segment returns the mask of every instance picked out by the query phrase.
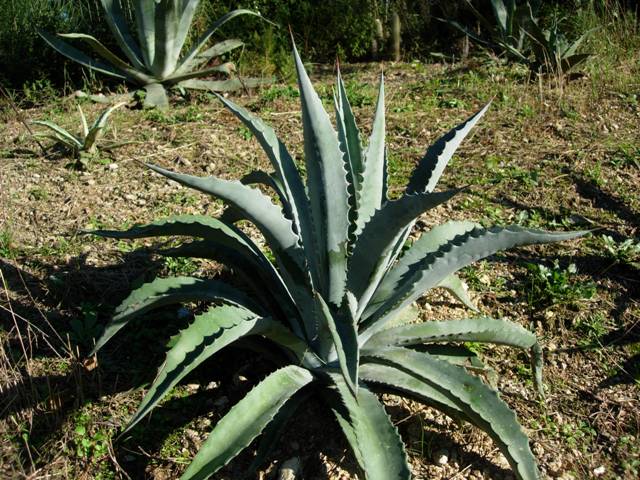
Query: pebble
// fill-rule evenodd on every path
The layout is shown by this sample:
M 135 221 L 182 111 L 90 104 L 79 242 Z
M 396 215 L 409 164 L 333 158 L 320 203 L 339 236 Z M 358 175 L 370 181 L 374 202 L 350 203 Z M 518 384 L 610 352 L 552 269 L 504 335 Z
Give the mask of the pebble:
M 604 466 L 600 466 L 596 468 L 593 471 L 594 476 L 602 476 L 606 471 L 605 467 Z
M 108 169 L 111 170 L 116 170 L 118 169 L 118 165 L 116 163 L 112 163 L 108 165 Z
M 294 457 L 284 462 L 279 472 L 278 480 L 295 480 L 300 470 L 300 460 L 298 457 Z
M 442 466 L 448 464 L 449 460 L 448 452 L 445 450 L 440 450 L 436 452 L 435 453 L 433 457 L 436 464 Z

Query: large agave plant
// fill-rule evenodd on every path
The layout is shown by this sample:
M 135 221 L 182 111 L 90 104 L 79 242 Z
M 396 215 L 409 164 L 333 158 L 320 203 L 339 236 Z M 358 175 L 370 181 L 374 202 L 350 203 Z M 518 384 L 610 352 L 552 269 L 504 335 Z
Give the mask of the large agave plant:
M 45 32 L 39 33 L 49 45 L 70 59 L 101 73 L 128 81 L 144 88 L 146 92 L 145 102 L 147 106 L 167 107 L 168 103 L 166 89 L 173 86 L 204 89 L 215 91 L 226 91 L 238 89 L 243 85 L 237 78 L 217 81 L 199 79 L 216 73 L 231 74 L 233 67 L 230 63 L 206 66 L 211 60 L 243 45 L 239 39 L 228 39 L 205 48 L 213 34 L 228 21 L 240 15 L 260 15 L 259 13 L 244 9 L 233 10 L 220 18 L 198 39 L 185 55 L 181 55 L 194 15 L 201 0 L 133 0 L 136 24 L 137 41 L 129 28 L 119 0 L 100 0 L 110 29 L 128 62 L 111 51 L 93 36 L 79 33 L 59 34 L 55 36 Z M 57 37 L 83 41 L 103 60 L 97 60 Z M 249 83 L 255 84 L 258 80 L 244 80 Z
M 192 370 L 223 348 L 249 336 L 264 338 L 283 353 L 283 365 L 265 378 L 218 422 L 181 478 L 203 479 L 218 471 L 265 430 L 255 468 L 285 422 L 311 392 L 325 399 L 368 479 L 408 479 L 411 475 L 403 442 L 374 390 L 395 393 L 417 400 L 483 429 L 495 441 L 520 479 L 538 479 L 538 472 L 527 438 L 509 407 L 475 372 L 483 366 L 461 345 L 465 342 L 484 342 L 510 346 L 531 351 L 537 382 L 541 382 L 541 355 L 535 336 L 514 322 L 480 316 L 450 321 L 419 321 L 412 303 L 433 287 L 447 287 L 464 297 L 455 271 L 475 261 L 509 247 L 571 239 L 582 233 L 551 233 L 514 227 L 485 229 L 471 222 L 451 221 L 427 230 L 411 246 L 404 248 L 417 216 L 451 199 L 460 190 L 434 191 L 437 181 L 459 144 L 484 113 L 487 107 L 428 147 L 400 198 L 388 199 L 385 142 L 384 86 L 382 81 L 369 145 L 364 147 L 340 75 L 335 90 L 336 133 L 294 47 L 302 107 L 306 184 L 290 154 L 271 128 L 243 108 L 221 97 L 221 101 L 252 131 L 268 157 L 275 173 L 255 172 L 241 182 L 179 174 L 151 165 L 155 172 L 224 201 L 229 207 L 220 219 L 201 216 L 177 216 L 125 231 L 98 231 L 98 235 L 115 238 L 175 236 L 195 238 L 164 254 L 219 259 L 241 272 L 252 289 L 250 295 L 218 280 L 184 277 L 153 280 L 132 292 L 123 302 L 96 345 L 96 351 L 133 318 L 160 306 L 179 302 L 210 301 L 215 303 L 179 334 L 167 353 L 167 358 L 127 428 L 136 425 Z M 258 246 L 231 222 L 248 220 L 260 230 L 275 260 L 271 262 Z M 278 204 L 251 183 L 267 185 L 277 194 Z

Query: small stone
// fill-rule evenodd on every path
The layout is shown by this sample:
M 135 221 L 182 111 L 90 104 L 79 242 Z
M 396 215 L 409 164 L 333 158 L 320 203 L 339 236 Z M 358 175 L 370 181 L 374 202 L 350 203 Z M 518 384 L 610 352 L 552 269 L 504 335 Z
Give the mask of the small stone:
M 91 179 L 89 179 L 88 181 L 87 179 L 86 185 L 91 186 L 95 185 L 95 180 Z
M 136 196 L 132 194 L 125 194 L 124 197 L 125 200 L 130 201 L 134 201 L 136 200 Z
M 113 171 L 118 169 L 118 165 L 116 163 L 112 163 L 108 165 L 108 169 Z
M 439 450 L 433 455 L 434 461 L 437 465 L 443 466 L 447 464 L 448 464 L 449 460 L 448 452 L 445 450 Z
M 146 200 L 142 199 L 138 199 L 136 203 L 137 203 L 138 206 L 143 206 L 147 204 Z
M 200 386 L 198 385 L 200 384 L 187 384 L 186 386 L 187 390 L 191 393 L 197 392 Z
M 298 457 L 294 457 L 284 462 L 279 472 L 278 480 L 295 480 L 300 472 L 300 460 Z
M 600 466 L 596 468 L 593 471 L 594 476 L 602 476 L 606 471 L 605 467 L 604 466 Z

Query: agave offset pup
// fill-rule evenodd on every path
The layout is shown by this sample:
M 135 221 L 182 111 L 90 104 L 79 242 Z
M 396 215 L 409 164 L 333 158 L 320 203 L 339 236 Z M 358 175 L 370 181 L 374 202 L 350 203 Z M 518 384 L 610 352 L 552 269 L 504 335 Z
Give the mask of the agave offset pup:
M 218 259 L 241 273 L 252 290 L 249 295 L 219 280 L 183 277 L 157 279 L 136 289 L 120 306 L 95 346 L 97 351 L 133 318 L 170 303 L 205 301 L 216 302 L 179 334 L 127 429 L 135 425 L 158 404 L 181 379 L 221 349 L 249 336 L 263 339 L 283 353 L 283 364 L 259 383 L 216 424 L 181 479 L 205 479 L 224 466 L 264 431 L 253 468 L 258 468 L 278 432 L 310 393 L 323 398 L 343 431 L 366 478 L 375 480 L 408 479 L 411 475 L 404 444 L 373 389 L 404 395 L 467 421 L 488 433 L 508 460 L 518 479 L 538 479 L 538 470 L 526 436 L 513 413 L 493 389 L 471 372 L 484 367 L 461 343 L 482 342 L 511 346 L 531 351 L 537 383 L 541 382 L 541 357 L 536 337 L 516 323 L 481 316 L 449 321 L 419 321 L 412 303 L 433 287 L 447 287 L 468 301 L 454 272 L 476 260 L 510 247 L 571 239 L 583 232 L 552 233 L 515 227 L 485 229 L 472 222 L 450 221 L 425 232 L 407 249 L 404 245 L 418 215 L 447 201 L 461 190 L 434 191 L 437 181 L 459 144 L 486 111 L 486 107 L 437 141 L 419 162 L 400 198 L 388 199 L 385 142 L 384 88 L 382 79 L 369 145 L 364 147 L 339 74 L 334 98 L 338 129 L 336 133 L 294 47 L 302 108 L 306 182 L 274 130 L 245 109 L 223 98 L 219 98 L 253 133 L 270 160 L 274 173 L 254 172 L 240 181 L 178 174 L 150 164 L 150 168 L 168 178 L 222 200 L 229 206 L 220 219 L 194 215 L 173 217 L 125 231 L 98 231 L 98 235 L 115 238 L 186 236 L 194 239 L 164 254 Z M 260 230 L 275 260 L 271 262 L 256 244 L 232 222 L 248 220 Z M 274 190 L 279 204 L 251 185 L 260 183 Z
M 202 89 L 214 91 L 227 91 L 239 89 L 244 84 L 237 78 L 222 80 L 204 80 L 200 78 L 218 74 L 231 75 L 235 67 L 230 63 L 207 66 L 213 59 L 242 46 L 243 42 L 237 39 L 228 39 L 204 49 L 215 32 L 228 21 L 241 15 L 253 15 L 261 17 L 259 13 L 244 9 L 236 9 L 222 16 L 196 40 L 193 46 L 181 56 L 195 13 L 201 0 L 132 0 L 135 14 L 137 41 L 128 25 L 119 0 L 100 0 L 110 29 L 127 60 L 120 57 L 91 35 L 75 33 L 52 35 L 46 32 L 39 33 L 49 45 L 68 58 L 98 72 L 130 82 L 141 87 L 146 91 L 145 106 L 166 108 L 168 104 L 167 89 L 174 87 Z M 61 39 L 82 40 L 101 60 L 97 60 Z M 255 79 L 245 79 L 244 85 L 252 86 L 261 82 Z
M 35 137 L 44 137 L 53 140 L 71 153 L 76 158 L 81 158 L 86 154 L 91 155 L 97 152 L 98 148 L 98 143 L 104 134 L 109 118 L 113 111 L 125 105 L 126 101 L 113 105 L 103 110 L 91 126 L 89 126 L 85 115 L 80 105 L 78 107 L 82 129 L 79 135 L 74 135 L 62 127 L 52 122 L 41 120 L 32 122 L 33 124 L 47 128 L 50 133 L 36 133 Z M 106 144 L 104 148 L 114 148 L 123 144 Z

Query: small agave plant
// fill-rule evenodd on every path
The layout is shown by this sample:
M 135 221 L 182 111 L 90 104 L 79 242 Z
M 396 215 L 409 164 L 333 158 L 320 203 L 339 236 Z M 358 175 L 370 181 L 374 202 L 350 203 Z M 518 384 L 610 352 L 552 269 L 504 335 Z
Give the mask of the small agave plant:
M 230 75 L 234 65 L 227 63 L 207 67 L 210 61 L 230 51 L 242 46 L 243 42 L 237 39 L 228 39 L 205 48 L 212 35 L 229 20 L 241 15 L 260 15 L 259 13 L 244 9 L 233 10 L 219 18 L 194 44 L 185 55 L 181 54 L 200 0 L 133 0 L 138 42 L 128 25 L 119 0 L 100 0 L 110 29 L 128 62 L 111 51 L 93 36 L 79 33 L 59 34 L 55 36 L 45 32 L 39 32 L 44 40 L 61 54 L 76 62 L 101 73 L 128 81 L 146 89 L 145 106 L 168 107 L 167 88 L 176 87 L 223 91 L 236 90 L 244 85 L 238 79 L 216 80 L 201 80 L 200 78 L 219 73 Z M 104 60 L 97 60 L 57 37 L 84 41 L 94 53 Z M 253 79 L 244 82 L 253 85 L 260 82 Z
M 194 239 L 164 254 L 216 259 L 234 267 L 252 288 L 250 295 L 216 279 L 182 277 L 157 279 L 138 288 L 125 299 L 95 346 L 96 352 L 133 318 L 167 304 L 198 301 L 212 302 L 212 306 L 198 316 L 173 341 L 158 374 L 126 429 L 133 427 L 159 403 L 177 383 L 216 352 L 249 336 L 265 339 L 283 354 L 283 364 L 259 383 L 217 423 L 181 479 L 205 479 L 225 465 L 264 431 L 253 468 L 259 467 L 278 432 L 309 394 L 323 398 L 345 435 L 366 478 L 376 480 L 409 479 L 411 475 L 404 444 L 374 390 L 407 396 L 485 430 L 504 454 L 519 479 L 538 479 L 538 470 L 526 436 L 513 413 L 493 389 L 475 374 L 483 365 L 461 344 L 472 341 L 506 345 L 531 351 L 536 381 L 541 383 L 541 355 L 535 335 L 513 322 L 480 316 L 448 321 L 419 321 L 413 303 L 431 288 L 446 287 L 465 297 L 455 271 L 479 259 L 510 247 L 573 239 L 584 232 L 552 233 L 514 227 L 485 229 L 472 222 L 450 221 L 426 231 L 407 249 L 407 239 L 418 215 L 451 199 L 460 189 L 434 192 L 437 181 L 459 144 L 486 111 L 486 107 L 429 147 L 399 199 L 388 198 L 385 141 L 384 87 L 381 81 L 371 138 L 364 148 L 339 73 L 335 93 L 336 133 L 294 47 L 302 108 L 306 182 L 275 131 L 245 109 L 221 97 L 221 101 L 252 131 L 271 163 L 274 173 L 256 172 L 238 181 L 178 174 L 150 164 L 150 168 L 168 178 L 224 201 L 229 207 L 220 219 L 194 215 L 173 217 L 125 231 L 97 231 L 100 236 L 122 239 L 165 236 L 186 236 Z M 273 263 L 250 238 L 232 223 L 246 219 L 259 229 L 274 257 Z M 270 187 L 278 197 L 277 203 L 251 183 Z
M 97 152 L 98 148 L 98 142 L 102 137 L 107 126 L 108 120 L 113 111 L 125 105 L 126 101 L 113 105 L 102 111 L 93 124 L 89 126 L 85 115 L 80 105 L 78 105 L 78 109 L 82 127 L 82 132 L 78 135 L 74 135 L 62 127 L 50 121 L 33 121 L 32 123 L 46 128 L 51 133 L 38 133 L 34 136 L 50 138 L 70 152 L 74 157 L 79 158 L 86 154 L 91 155 Z M 104 148 L 114 148 L 123 144 L 113 144 L 111 145 L 105 145 Z

